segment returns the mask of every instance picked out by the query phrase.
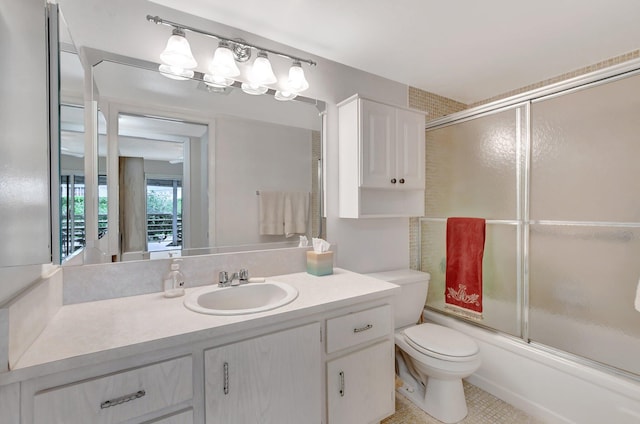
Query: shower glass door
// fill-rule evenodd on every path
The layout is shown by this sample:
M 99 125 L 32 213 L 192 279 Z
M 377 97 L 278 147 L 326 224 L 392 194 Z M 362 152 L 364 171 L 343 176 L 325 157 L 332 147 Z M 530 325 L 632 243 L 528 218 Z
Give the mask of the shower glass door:
M 445 307 L 446 235 L 446 222 L 448 217 L 476 217 L 486 219 L 486 237 L 483 261 L 483 318 L 475 323 L 516 336 L 521 336 L 521 270 L 520 241 L 523 218 L 521 203 L 523 184 L 521 172 L 525 151 L 523 142 L 526 138 L 526 105 L 497 111 L 426 132 L 426 215 L 421 221 L 422 258 L 421 269 L 432 274 L 426 306 L 443 311 Z
M 536 99 L 519 106 L 441 124 L 427 131 L 426 216 L 421 219 L 421 269 L 432 274 L 427 307 L 444 312 L 446 218 L 453 216 L 481 217 L 487 220 L 483 273 L 484 310 L 482 318 L 473 323 L 516 336 L 534 345 L 597 367 L 640 377 L 640 312 L 633 308 L 640 272 L 640 96 L 631 93 L 640 93 L 640 74 L 618 76 Z
M 529 340 L 606 364 L 622 370 L 640 375 L 640 314 L 634 308 L 633 302 L 640 272 L 640 97 L 629 93 L 640 93 L 640 76 L 633 76 L 533 102 L 531 108 L 532 136 L 529 269 L 530 304 L 529 317 Z

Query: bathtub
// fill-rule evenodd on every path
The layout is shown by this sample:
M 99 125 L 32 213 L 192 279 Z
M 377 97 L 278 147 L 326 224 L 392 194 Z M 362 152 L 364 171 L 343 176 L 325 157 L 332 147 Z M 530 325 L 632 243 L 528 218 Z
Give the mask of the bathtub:
M 471 383 L 531 415 L 549 423 L 599 424 L 607 422 L 619 424 L 640 424 L 640 382 L 600 370 L 526 343 L 522 340 L 476 326 L 426 308 L 423 315 L 425 320 L 455 329 L 475 339 L 481 348 L 482 364 L 479 370 L 467 379 Z

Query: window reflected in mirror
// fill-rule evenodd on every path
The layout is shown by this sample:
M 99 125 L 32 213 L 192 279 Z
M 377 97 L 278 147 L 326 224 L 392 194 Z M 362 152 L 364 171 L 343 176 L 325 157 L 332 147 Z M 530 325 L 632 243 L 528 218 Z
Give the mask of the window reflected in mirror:
M 84 175 L 84 108 L 72 105 L 61 105 L 60 110 L 60 199 L 61 211 L 60 215 L 61 255 L 63 260 L 85 246 Z

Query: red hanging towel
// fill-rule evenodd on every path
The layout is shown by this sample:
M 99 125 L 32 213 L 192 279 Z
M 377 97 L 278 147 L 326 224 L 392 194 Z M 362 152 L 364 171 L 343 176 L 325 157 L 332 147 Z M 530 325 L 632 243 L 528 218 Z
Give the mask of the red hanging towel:
M 471 312 L 471 316 L 478 317 L 482 312 L 482 266 L 485 238 L 485 220 L 480 218 L 448 218 L 447 222 L 446 259 L 446 277 L 445 298 L 446 306 L 454 306 L 453 310 L 461 307 L 463 312 Z

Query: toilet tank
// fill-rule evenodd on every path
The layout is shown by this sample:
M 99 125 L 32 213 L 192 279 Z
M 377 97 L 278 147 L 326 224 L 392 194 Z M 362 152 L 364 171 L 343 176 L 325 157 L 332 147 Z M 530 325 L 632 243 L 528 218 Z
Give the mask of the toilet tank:
M 366 274 L 369 276 L 399 285 L 401 289 L 395 296 L 393 305 L 394 309 L 395 327 L 397 329 L 409 326 L 415 324 L 419 319 L 425 305 L 430 277 L 429 273 L 408 269 L 400 269 L 396 270 Z

